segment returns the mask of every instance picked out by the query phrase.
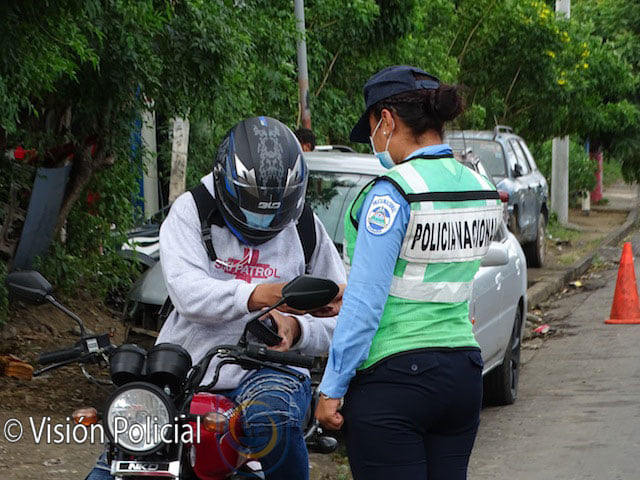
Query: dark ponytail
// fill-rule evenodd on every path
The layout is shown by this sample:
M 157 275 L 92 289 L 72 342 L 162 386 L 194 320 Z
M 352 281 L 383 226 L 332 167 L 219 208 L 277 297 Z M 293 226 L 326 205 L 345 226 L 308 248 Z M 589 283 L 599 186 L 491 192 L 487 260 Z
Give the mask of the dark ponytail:
M 435 90 L 422 89 L 401 93 L 385 99 L 372 106 L 371 110 L 377 121 L 380 117 L 383 109 L 391 110 L 410 128 L 415 137 L 419 137 L 429 130 L 435 130 L 442 137 L 444 133 L 444 123 L 453 120 L 464 111 L 465 105 L 464 99 L 459 95 L 458 86 L 442 84 Z M 422 75 L 416 75 L 416 79 L 421 79 Z

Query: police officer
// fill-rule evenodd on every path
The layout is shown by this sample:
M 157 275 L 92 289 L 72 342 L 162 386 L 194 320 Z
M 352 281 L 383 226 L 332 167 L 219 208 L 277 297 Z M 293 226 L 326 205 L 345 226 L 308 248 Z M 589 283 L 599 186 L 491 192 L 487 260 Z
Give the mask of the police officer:
M 396 479 L 465 480 L 468 461 L 478 428 L 482 394 L 482 358 L 469 321 L 468 301 L 471 291 L 471 283 L 501 219 L 501 205 L 495 188 L 486 178 L 455 161 L 450 147 L 442 142 L 443 124 L 463 112 L 464 105 L 455 86 L 441 84 L 436 77 L 418 68 L 393 65 L 370 77 L 364 88 L 366 110 L 350 134 L 352 142 L 371 143 L 374 153 L 389 171 L 364 188 L 352 203 L 345 219 L 345 250 L 351 269 L 324 376 L 319 388 L 321 396 L 315 415 L 326 428 L 339 429 L 344 422 L 347 449 L 354 480 Z

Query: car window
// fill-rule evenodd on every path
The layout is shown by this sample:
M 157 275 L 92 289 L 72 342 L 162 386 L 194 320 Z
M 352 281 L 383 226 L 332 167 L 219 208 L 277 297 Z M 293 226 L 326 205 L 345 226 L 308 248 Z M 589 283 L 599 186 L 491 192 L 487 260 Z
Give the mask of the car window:
M 361 175 L 324 172 L 315 171 L 310 173 L 306 196 L 306 200 L 319 218 L 332 239 L 337 245 L 342 244 L 344 233 L 344 218 L 343 213 L 346 207 L 359 191 L 364 182 Z
M 504 153 L 503 149 L 499 143 L 491 140 L 467 139 L 455 138 L 449 138 L 449 143 L 454 151 L 461 152 L 466 149 L 471 148 L 474 154 L 478 156 L 485 170 L 493 177 L 507 177 Z
M 514 140 L 510 140 L 509 143 L 515 153 L 516 160 L 521 169 L 522 175 L 525 175 L 531 172 L 531 169 L 524 153 L 521 147 L 520 148 L 520 143 Z
M 519 143 L 526 157 L 529 164 L 531 170 L 534 171 L 538 169 L 532 154 L 531 153 L 526 144 L 523 140 L 519 140 Z
M 517 159 L 516 154 L 510 142 L 505 142 L 504 146 L 506 151 L 507 163 L 509 170 L 513 173 L 518 162 Z

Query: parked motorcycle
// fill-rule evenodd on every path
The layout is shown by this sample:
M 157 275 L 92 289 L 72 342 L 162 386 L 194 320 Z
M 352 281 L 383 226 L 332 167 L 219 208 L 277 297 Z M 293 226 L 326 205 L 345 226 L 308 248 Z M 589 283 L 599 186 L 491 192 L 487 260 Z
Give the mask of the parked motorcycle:
M 243 406 L 222 395 L 213 392 L 223 365 L 236 364 L 248 371 L 266 367 L 292 375 L 303 381 L 307 378 L 305 374 L 289 367 L 311 368 L 314 358 L 293 352 L 280 352 L 268 349 L 265 345 L 278 344 L 279 338 L 273 324 L 262 320 L 268 312 L 285 303 L 298 310 L 311 310 L 328 304 L 339 291 L 334 282 L 305 275 L 299 276 L 283 288 L 281 299 L 268 309 L 258 312 L 250 319 L 238 344 L 215 346 L 194 366 L 187 351 L 178 345 L 165 343 L 156 345 L 148 352 L 132 343 L 117 348 L 110 343 L 109 335 L 87 335 L 81 319 L 55 300 L 50 283 L 36 271 L 13 272 L 7 276 L 7 286 L 11 296 L 32 304 L 51 303 L 75 320 L 80 327 L 81 339 L 74 347 L 41 354 L 38 361 L 43 367 L 34 372 L 35 376 L 71 363 L 79 363 L 88 379 L 95 380 L 83 367 L 88 363 L 103 363 L 109 365 L 111 381 L 117 387 L 107 400 L 100 415 L 94 407 L 79 409 L 72 414 L 75 422 L 88 426 L 95 425 L 100 419 L 107 438 L 107 462 L 115 479 L 150 478 L 217 480 L 233 478 L 264 478 L 259 464 L 252 460 L 243 443 Z M 310 452 L 331 453 L 337 448 L 337 440 L 324 434 L 312 415 L 318 395 L 314 392 L 305 431 L 305 439 Z M 210 363 L 216 357 L 220 359 L 209 385 L 201 385 Z

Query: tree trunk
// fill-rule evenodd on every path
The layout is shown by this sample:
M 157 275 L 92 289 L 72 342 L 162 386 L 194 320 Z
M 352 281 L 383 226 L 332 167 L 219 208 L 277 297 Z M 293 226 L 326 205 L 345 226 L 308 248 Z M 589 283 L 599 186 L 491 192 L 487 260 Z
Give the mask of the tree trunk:
M 86 187 L 89 183 L 95 171 L 102 166 L 108 164 L 106 154 L 101 149 L 96 153 L 95 158 L 91 158 L 91 147 L 79 147 L 74 158 L 73 166 L 66 189 L 64 198 L 58 215 L 56 227 L 54 233 L 54 238 L 57 238 L 69 215 L 74 205 L 80 198 Z
M 186 172 L 188 153 L 189 134 L 190 124 L 188 118 L 175 117 L 173 123 L 173 141 L 171 161 L 171 173 L 169 193 L 169 204 L 173 203 L 176 198 L 185 191 L 186 185 Z

